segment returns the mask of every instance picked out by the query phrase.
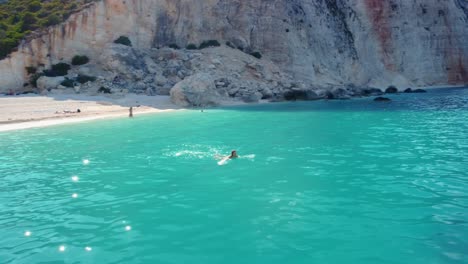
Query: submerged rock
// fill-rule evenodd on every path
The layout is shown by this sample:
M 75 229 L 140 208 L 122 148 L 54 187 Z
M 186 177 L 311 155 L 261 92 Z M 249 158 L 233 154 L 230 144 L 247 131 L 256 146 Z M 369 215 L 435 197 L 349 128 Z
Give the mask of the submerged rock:
M 417 89 L 412 92 L 414 93 L 426 93 L 427 91 L 423 89 Z
M 391 100 L 391 99 L 384 97 L 377 97 L 373 100 L 376 102 L 390 102 Z

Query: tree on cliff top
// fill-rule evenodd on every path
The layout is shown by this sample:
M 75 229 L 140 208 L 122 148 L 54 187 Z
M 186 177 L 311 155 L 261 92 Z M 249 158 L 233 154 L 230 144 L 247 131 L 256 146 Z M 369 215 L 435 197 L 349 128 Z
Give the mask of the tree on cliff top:
M 22 39 L 33 31 L 39 29 L 59 24 L 68 18 L 70 14 L 78 9 L 85 4 L 95 0 L 16 0 L 0 1 L 0 59 L 2 59 L 15 50 Z

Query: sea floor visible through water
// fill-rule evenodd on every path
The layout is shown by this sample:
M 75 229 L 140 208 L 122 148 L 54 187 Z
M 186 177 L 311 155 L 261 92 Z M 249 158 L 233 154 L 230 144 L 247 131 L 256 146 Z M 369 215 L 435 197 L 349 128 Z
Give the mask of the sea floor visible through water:
M 390 96 L 392 102 L 373 102 L 371 98 L 337 101 L 296 102 L 241 106 L 137 116 L 133 119 L 123 118 L 0 133 L 0 263 L 322 263 L 468 263 L 468 88 L 430 90 L 427 94 L 403 94 Z M 235 148 L 241 157 L 219 165 L 215 155 L 228 155 Z

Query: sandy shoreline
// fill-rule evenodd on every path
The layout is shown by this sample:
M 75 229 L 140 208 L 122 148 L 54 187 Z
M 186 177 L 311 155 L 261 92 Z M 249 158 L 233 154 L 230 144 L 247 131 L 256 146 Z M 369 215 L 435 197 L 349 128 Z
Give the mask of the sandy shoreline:
M 134 116 L 145 114 L 181 110 L 181 108 L 171 103 L 169 96 L 152 96 L 129 94 L 121 98 L 112 98 L 103 96 L 69 95 L 40 96 L 36 95 L 8 96 L 0 96 L 0 132 L 50 126 L 54 125 L 75 123 L 107 118 L 126 117 L 129 113 L 129 107 L 134 106 Z M 81 113 L 76 113 L 79 108 Z
M 157 113 L 180 110 L 184 110 L 172 103 L 169 96 L 151 96 L 131 94 L 121 97 L 114 98 L 106 96 L 96 96 L 73 94 L 62 94 L 46 96 L 32 95 L 8 96 L 0 96 L 0 132 L 42 127 L 64 124 L 76 123 L 108 118 L 128 117 L 129 111 L 129 107 L 134 106 L 134 116 L 144 114 Z M 466 87 L 457 85 L 435 86 L 424 87 L 424 89 L 455 88 Z M 240 105 L 246 103 L 236 102 L 224 102 L 223 105 Z M 81 113 L 76 113 L 79 108 Z M 261 103 L 266 103 L 263 99 Z

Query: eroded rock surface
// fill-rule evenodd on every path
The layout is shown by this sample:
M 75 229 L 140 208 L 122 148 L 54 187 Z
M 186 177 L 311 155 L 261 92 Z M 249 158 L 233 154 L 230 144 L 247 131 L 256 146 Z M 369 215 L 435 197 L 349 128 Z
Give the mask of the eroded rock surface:
M 401 87 L 468 83 L 468 29 L 467 2 L 458 0 L 415 0 L 409 1 L 387 0 L 326 0 L 320 1 L 298 0 L 245 1 L 233 0 L 141 0 L 137 1 L 102 0 L 71 16 L 65 23 L 35 34 L 22 42 L 17 51 L 0 62 L 0 93 L 13 89 L 20 90 L 30 80 L 25 67 L 47 67 L 61 61 L 69 62 L 74 55 L 87 55 L 91 60 L 90 65 L 99 65 L 96 77 L 102 76 L 88 88 L 96 90 L 103 86 L 119 91 L 152 94 L 168 94 L 173 86 L 188 77 L 201 72 L 211 74 L 215 81 L 224 78 L 227 82 L 219 81 L 214 85 L 219 89 L 227 90 L 227 96 L 253 102 L 261 95 L 263 99 L 280 97 L 293 88 L 315 90 L 318 96 L 345 98 L 356 95 L 365 88 L 385 88 L 391 85 Z M 197 46 L 207 40 L 217 40 L 227 49 L 226 43 L 240 53 L 212 54 L 208 51 L 181 52 L 163 48 L 174 44 L 183 48 L 192 43 Z M 128 36 L 134 48 L 110 44 L 120 36 Z M 261 53 L 263 64 L 247 53 Z M 236 81 L 246 76 L 250 77 L 243 82 Z M 249 56 L 252 62 L 246 62 L 244 56 Z M 86 91 L 87 87 L 81 87 L 80 92 Z M 351 83 L 355 88 L 349 89 Z

